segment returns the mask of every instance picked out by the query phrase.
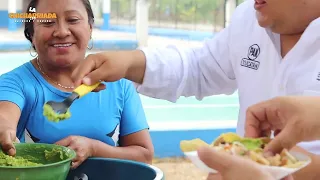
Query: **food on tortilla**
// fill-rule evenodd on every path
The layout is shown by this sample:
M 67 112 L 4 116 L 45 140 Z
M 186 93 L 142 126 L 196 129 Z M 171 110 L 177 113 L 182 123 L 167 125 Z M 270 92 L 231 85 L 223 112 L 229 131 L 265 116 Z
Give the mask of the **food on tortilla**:
M 188 141 L 181 141 L 180 146 L 181 150 L 184 152 L 196 151 L 200 146 L 212 146 L 215 150 L 228 153 L 232 155 L 236 155 L 241 156 L 245 158 L 250 159 L 258 163 L 263 165 L 283 167 L 294 168 L 301 167 L 304 163 L 303 161 L 299 161 L 287 151 L 285 148 L 281 153 L 271 157 L 265 157 L 263 154 L 263 150 L 266 144 L 270 142 L 271 138 L 243 138 L 234 133 L 227 133 L 220 136 L 210 145 L 206 143 L 199 139 L 196 139 Z
M 258 150 L 258 151 L 263 149 L 266 144 L 270 142 L 271 139 L 266 137 L 262 138 L 243 138 L 234 133 L 227 133 L 219 136 L 212 144 L 212 146 L 218 146 L 222 144 L 231 143 L 235 143 L 233 142 L 240 143 L 246 147 L 246 149 L 250 150 L 254 150 L 254 151 Z

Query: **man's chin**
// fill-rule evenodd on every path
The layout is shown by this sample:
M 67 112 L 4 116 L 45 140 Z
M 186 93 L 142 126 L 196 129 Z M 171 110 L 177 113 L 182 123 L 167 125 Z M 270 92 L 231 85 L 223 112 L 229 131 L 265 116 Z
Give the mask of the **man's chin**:
M 258 21 L 259 26 L 266 29 L 270 29 L 271 28 L 270 24 L 260 21 Z
M 261 27 L 266 28 L 270 27 L 270 23 L 268 21 L 268 17 L 264 15 L 263 15 L 258 11 L 256 11 L 256 16 L 258 23 Z

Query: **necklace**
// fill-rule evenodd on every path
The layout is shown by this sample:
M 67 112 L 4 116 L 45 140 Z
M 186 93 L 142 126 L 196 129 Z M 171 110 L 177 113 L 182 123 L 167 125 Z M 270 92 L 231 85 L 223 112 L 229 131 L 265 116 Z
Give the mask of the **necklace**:
M 43 71 L 39 61 L 39 59 L 37 56 L 36 60 L 36 64 L 37 62 L 38 67 L 42 74 L 43 74 L 54 83 L 59 86 L 66 89 L 74 89 L 74 86 L 66 86 L 62 85 L 56 81 L 55 81 L 51 78 Z

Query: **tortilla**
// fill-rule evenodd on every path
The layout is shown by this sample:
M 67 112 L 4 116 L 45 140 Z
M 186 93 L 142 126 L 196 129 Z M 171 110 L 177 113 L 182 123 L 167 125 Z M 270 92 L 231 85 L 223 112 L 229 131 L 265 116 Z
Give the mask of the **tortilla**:
M 184 140 L 180 142 L 180 149 L 184 152 L 196 151 L 199 147 L 204 146 L 208 146 L 210 145 L 198 138 L 196 139 L 191 140 L 187 141 L 189 140 Z
M 228 133 L 224 134 L 221 134 L 214 142 L 213 140 L 212 146 L 215 146 L 223 142 L 231 143 L 232 142 L 238 140 L 242 139 L 241 138 L 240 136 L 234 133 Z

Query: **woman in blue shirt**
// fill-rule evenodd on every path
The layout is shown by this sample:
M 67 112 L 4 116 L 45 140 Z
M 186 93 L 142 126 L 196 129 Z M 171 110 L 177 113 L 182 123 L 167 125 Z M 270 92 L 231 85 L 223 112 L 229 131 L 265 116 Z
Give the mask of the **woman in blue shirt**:
M 78 153 L 71 167 L 75 168 L 90 156 L 127 159 L 151 163 L 153 155 L 153 147 L 149 133 L 145 115 L 142 107 L 140 98 L 131 82 L 124 79 L 110 83 L 104 83 L 108 88 L 103 91 L 89 94 L 74 102 L 70 109 L 72 113 L 71 118 L 57 123 L 49 121 L 42 114 L 44 103 L 51 100 L 56 101 L 61 101 L 71 94 L 75 87 L 71 79 L 71 74 L 80 61 L 84 59 L 87 48 L 91 48 L 91 37 L 94 18 L 90 4 L 88 0 L 31 0 L 27 10 L 36 8 L 37 13 L 56 13 L 57 18 L 43 21 L 38 19 L 25 23 L 25 35 L 38 55 L 34 59 L 1 76 L 0 81 L 0 145 L 11 155 L 16 154 L 12 142 L 17 138 L 24 142 L 26 133 L 33 142 L 46 143 L 54 143 L 74 149 Z

